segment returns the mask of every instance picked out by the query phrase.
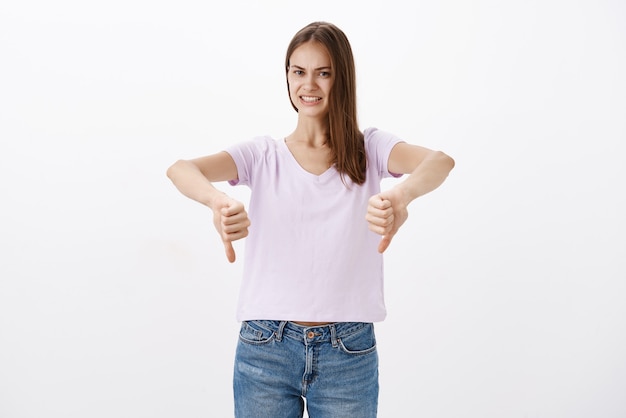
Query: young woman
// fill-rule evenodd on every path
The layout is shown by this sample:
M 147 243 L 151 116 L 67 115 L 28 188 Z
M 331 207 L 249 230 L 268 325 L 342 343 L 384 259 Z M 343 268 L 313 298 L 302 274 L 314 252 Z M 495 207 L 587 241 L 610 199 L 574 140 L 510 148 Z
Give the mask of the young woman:
M 222 152 L 191 160 L 179 160 L 168 169 L 168 176 L 182 194 L 209 207 L 229 261 L 236 261 L 232 242 L 247 236 L 244 269 L 236 317 L 241 324 L 234 371 L 235 416 L 240 417 L 263 417 L 280 418 L 303 417 L 304 399 L 311 418 L 342 417 L 376 417 L 378 395 L 378 361 L 373 324 L 385 318 L 382 254 L 408 216 L 407 207 L 411 201 L 440 186 L 455 164 L 445 153 L 406 143 L 390 133 L 374 128 L 360 130 L 357 121 L 354 59 L 348 39 L 339 28 L 327 22 L 313 22 L 296 33 L 287 49 L 285 68 L 289 97 L 298 117 L 296 129 L 284 138 L 259 137 L 229 147 Z M 243 204 L 216 189 L 212 183 L 221 181 L 250 187 L 249 215 Z M 389 190 L 380 191 L 381 178 L 409 175 Z

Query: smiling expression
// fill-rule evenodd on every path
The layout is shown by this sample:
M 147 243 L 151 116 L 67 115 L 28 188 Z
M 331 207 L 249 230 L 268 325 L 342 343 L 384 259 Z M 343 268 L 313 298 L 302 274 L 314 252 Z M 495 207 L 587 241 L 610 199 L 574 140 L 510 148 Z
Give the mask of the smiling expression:
M 288 82 L 291 101 L 298 110 L 300 116 L 305 116 L 321 118 L 328 114 L 329 104 L 329 97 L 334 78 L 331 66 L 331 60 L 326 48 L 317 42 L 310 41 L 301 45 L 294 50 L 289 60 L 288 77 Z

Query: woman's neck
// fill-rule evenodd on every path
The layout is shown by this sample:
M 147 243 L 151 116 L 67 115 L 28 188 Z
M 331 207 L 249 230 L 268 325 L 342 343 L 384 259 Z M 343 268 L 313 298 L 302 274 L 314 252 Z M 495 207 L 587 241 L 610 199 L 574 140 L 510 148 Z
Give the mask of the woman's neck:
M 286 142 L 297 142 L 312 148 L 321 148 L 327 146 L 328 136 L 328 125 L 327 121 L 321 121 L 317 119 L 309 119 L 299 118 L 296 128 L 290 135 L 286 137 Z

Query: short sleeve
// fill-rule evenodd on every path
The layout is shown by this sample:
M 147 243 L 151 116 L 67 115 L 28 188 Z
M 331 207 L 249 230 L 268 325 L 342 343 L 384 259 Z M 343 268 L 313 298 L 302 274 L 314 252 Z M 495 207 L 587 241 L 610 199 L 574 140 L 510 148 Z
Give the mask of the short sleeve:
M 259 161 L 263 159 L 269 149 L 272 142 L 271 138 L 263 137 L 256 137 L 251 140 L 239 143 L 226 148 L 225 151 L 230 154 L 236 164 L 238 177 L 236 180 L 230 180 L 228 184 L 235 185 L 245 185 L 250 186 L 253 181 L 253 173 Z
M 375 164 L 378 172 L 381 178 L 389 177 L 393 177 L 397 178 L 402 176 L 402 174 L 392 173 L 388 171 L 388 165 L 389 157 L 394 146 L 404 141 L 391 133 L 373 127 L 369 127 L 364 132 L 364 137 L 367 155 L 370 164 Z

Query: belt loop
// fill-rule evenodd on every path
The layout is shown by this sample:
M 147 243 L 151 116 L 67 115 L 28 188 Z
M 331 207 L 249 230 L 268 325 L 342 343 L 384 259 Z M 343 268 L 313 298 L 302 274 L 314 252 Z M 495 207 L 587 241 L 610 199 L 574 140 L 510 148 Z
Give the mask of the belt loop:
M 337 348 L 338 344 L 337 340 L 336 329 L 334 324 L 329 324 L 329 327 L 331 335 L 331 340 L 332 346 L 333 348 Z
M 287 321 L 281 321 L 279 325 L 278 329 L 276 332 L 276 340 L 279 342 L 283 341 L 282 340 L 283 332 L 285 327 L 287 323 Z

